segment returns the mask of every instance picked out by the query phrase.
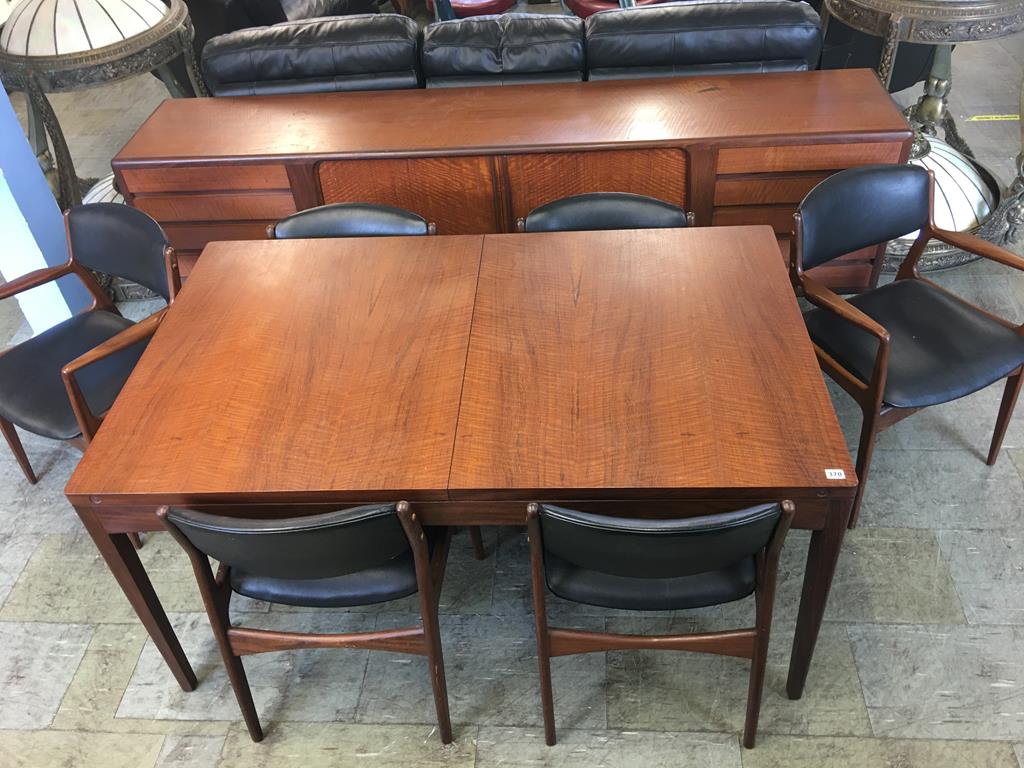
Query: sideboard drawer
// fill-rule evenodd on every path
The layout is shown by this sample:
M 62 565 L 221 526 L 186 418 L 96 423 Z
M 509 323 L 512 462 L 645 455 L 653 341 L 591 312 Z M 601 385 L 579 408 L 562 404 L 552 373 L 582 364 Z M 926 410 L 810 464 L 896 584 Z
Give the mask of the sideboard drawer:
M 730 176 L 720 177 L 716 180 L 714 199 L 714 206 L 756 205 L 788 203 L 795 204 L 801 202 L 808 192 L 831 174 L 829 173 L 812 172 L 807 173 Z
M 173 192 L 276 190 L 287 190 L 291 187 L 285 166 L 276 164 L 243 165 L 145 168 L 123 170 L 121 174 L 124 186 L 134 194 Z
M 135 195 L 133 205 L 161 222 L 238 221 L 263 220 L 276 220 L 297 211 L 291 191 L 278 192 L 242 192 L 178 195 L 167 194 L 151 195 Z
M 836 170 L 872 163 L 899 162 L 902 147 L 898 142 L 886 143 L 864 143 L 793 145 L 766 147 L 725 148 L 718 152 L 717 174 L 765 173 L 787 171 Z

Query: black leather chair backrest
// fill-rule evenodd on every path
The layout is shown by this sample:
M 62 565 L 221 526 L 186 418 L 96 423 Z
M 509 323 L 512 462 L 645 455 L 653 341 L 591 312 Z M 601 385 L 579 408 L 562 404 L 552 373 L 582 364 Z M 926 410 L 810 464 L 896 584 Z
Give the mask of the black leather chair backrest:
M 391 206 L 358 203 L 340 203 L 321 206 L 296 213 L 281 220 L 274 227 L 274 236 L 278 239 L 401 236 L 428 235 L 428 222 L 416 214 Z
M 737 511 L 685 519 L 660 520 L 630 519 L 591 514 L 549 505 L 541 505 L 539 515 L 544 551 L 586 570 L 631 578 L 672 578 L 708 572 L 733 565 L 763 549 L 769 541 L 781 516 L 781 507 L 778 503 L 761 505 Z
M 912 165 L 868 165 L 841 171 L 822 181 L 808 193 L 799 207 L 802 223 L 802 267 L 809 269 L 851 252 L 897 238 L 919 229 L 928 223 L 930 176 L 926 170 Z
M 538 232 L 667 228 L 687 227 L 688 223 L 686 213 L 678 207 L 652 197 L 628 193 L 608 192 L 599 192 L 577 195 L 557 200 L 534 209 L 525 219 L 525 232 Z
M 124 278 L 147 288 L 169 301 L 170 295 L 164 250 L 169 244 L 166 236 L 159 224 L 142 211 L 123 204 L 111 203 L 92 203 L 73 207 L 67 212 L 69 244 L 74 259 L 82 265 L 95 271 Z
M 819 17 L 808 4 L 790 0 L 690 0 L 681 2 L 603 11 L 590 16 L 585 24 L 589 80 L 669 76 L 803 71 L 816 68 L 820 53 L 821 38 Z
M 583 22 L 576 17 L 541 14 L 504 14 L 436 22 L 427 26 L 423 32 L 422 63 L 427 88 L 480 85 L 502 85 L 537 82 L 561 82 L 582 81 L 585 69 Z
M 396 504 L 362 506 L 317 515 L 285 519 L 246 519 L 213 515 L 185 509 L 170 509 L 167 518 L 199 551 L 230 567 L 249 574 L 282 579 L 315 579 L 336 577 L 378 566 L 407 552 L 410 545 L 396 513 Z
M 210 91 L 216 96 L 406 89 L 419 87 L 418 46 L 418 27 L 411 18 L 395 14 L 363 14 L 280 23 L 272 26 L 244 29 L 210 39 L 201 53 L 203 74 Z

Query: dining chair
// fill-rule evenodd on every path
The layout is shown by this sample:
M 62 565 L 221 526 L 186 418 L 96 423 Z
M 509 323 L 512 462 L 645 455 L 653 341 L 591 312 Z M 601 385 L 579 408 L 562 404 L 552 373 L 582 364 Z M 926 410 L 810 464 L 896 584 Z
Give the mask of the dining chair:
M 409 236 L 435 234 L 436 230 L 434 223 L 428 222 L 417 214 L 393 206 L 363 203 L 335 203 L 307 209 L 291 215 L 267 227 L 268 239 L 297 239 L 389 236 Z
M 34 485 L 38 481 L 15 428 L 82 447 L 89 443 L 144 350 L 145 344 L 163 320 L 164 308 L 137 324 L 123 317 L 89 270 L 120 277 L 144 286 L 171 303 L 181 286 L 176 257 L 161 227 L 145 213 L 122 204 L 100 203 L 72 207 L 64 217 L 69 256 L 64 264 L 33 271 L 0 286 L 1 300 L 67 276 L 77 277 L 93 299 L 88 308 L 0 354 L 0 427 L 27 480 Z
M 655 520 L 622 518 L 588 513 L 546 504 L 529 504 L 527 511 L 527 528 L 532 568 L 533 601 L 546 744 L 555 745 L 554 708 L 550 664 L 551 657 L 617 650 L 652 649 L 687 651 L 751 659 L 743 745 L 754 747 L 768 649 L 779 555 L 794 514 L 793 503 L 785 501 L 735 511 L 682 519 Z M 567 600 L 600 607 L 640 611 L 682 610 L 731 602 L 755 594 L 755 626 L 725 631 L 658 636 L 599 632 L 548 626 L 546 591 Z
M 803 316 L 821 368 L 856 401 L 863 413 L 856 466 L 859 481 L 849 525 L 856 526 L 878 433 L 922 408 L 959 399 L 1002 379 L 1007 379 L 987 458 L 989 466 L 995 463 L 1021 388 L 1021 367 L 1024 362 L 1024 328 L 977 307 L 921 276 L 917 264 L 930 240 L 936 239 L 976 255 L 1024 271 L 1024 259 L 969 233 L 942 230 L 934 225 L 934 185 L 930 172 L 911 165 L 869 165 L 841 171 L 821 182 L 807 194 L 796 212 L 790 262 L 791 277 L 798 294 L 815 306 Z M 844 300 L 806 272 L 850 252 L 915 232 L 919 234 L 891 283 Z
M 649 196 L 619 192 L 592 192 L 563 198 L 540 206 L 534 209 L 524 218 L 517 219 L 516 226 L 518 232 L 542 232 L 666 228 L 676 228 L 693 226 L 693 215 L 671 204 Z
M 263 734 L 241 658 L 250 654 L 312 648 L 361 648 L 427 656 L 441 741 L 448 745 L 452 740 L 443 658 L 438 623 L 438 606 L 451 534 L 451 528 L 424 529 L 406 501 L 395 504 L 373 504 L 291 519 L 252 519 L 218 516 L 185 509 L 160 508 L 156 515 L 189 556 L 216 641 L 252 741 L 262 741 Z M 229 613 L 233 593 L 274 604 L 321 608 L 353 607 L 388 602 L 418 593 L 421 622 L 416 626 L 368 632 L 328 634 L 269 630 L 232 625 Z M 221 563 L 216 574 L 212 571 L 210 557 Z

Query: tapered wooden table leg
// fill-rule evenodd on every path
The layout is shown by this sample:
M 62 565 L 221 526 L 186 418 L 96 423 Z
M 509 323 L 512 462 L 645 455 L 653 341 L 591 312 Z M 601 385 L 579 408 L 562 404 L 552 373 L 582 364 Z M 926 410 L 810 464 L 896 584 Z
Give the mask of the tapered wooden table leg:
M 786 692 L 791 700 L 801 698 L 826 606 L 851 509 L 851 499 L 837 499 L 830 502 L 823 529 L 813 532 L 808 552 L 801 599 L 793 643 Z
M 192 691 L 196 687 L 197 679 L 183 650 L 134 547 L 127 534 L 107 532 L 90 508 L 75 508 L 102 556 L 181 687 L 184 691 Z

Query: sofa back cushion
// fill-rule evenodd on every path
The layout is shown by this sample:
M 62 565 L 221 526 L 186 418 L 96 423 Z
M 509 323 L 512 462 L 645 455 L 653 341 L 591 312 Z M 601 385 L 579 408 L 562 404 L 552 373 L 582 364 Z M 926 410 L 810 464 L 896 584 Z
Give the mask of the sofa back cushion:
M 680 2 L 604 11 L 590 16 L 586 22 L 586 40 L 590 80 L 643 77 L 802 71 L 816 68 L 821 46 L 820 21 L 816 12 L 806 3 L 787 0 L 689 0 Z
M 437 22 L 427 26 L 423 33 L 422 62 L 427 88 L 478 85 L 501 85 L 534 82 L 561 82 L 582 81 L 585 69 L 583 22 L 576 17 L 539 14 L 503 14 Z
M 202 70 L 209 89 L 215 96 L 403 89 L 419 87 L 418 30 L 413 19 L 395 14 L 364 14 L 351 16 L 320 18 L 241 30 L 211 38 L 202 51 Z

